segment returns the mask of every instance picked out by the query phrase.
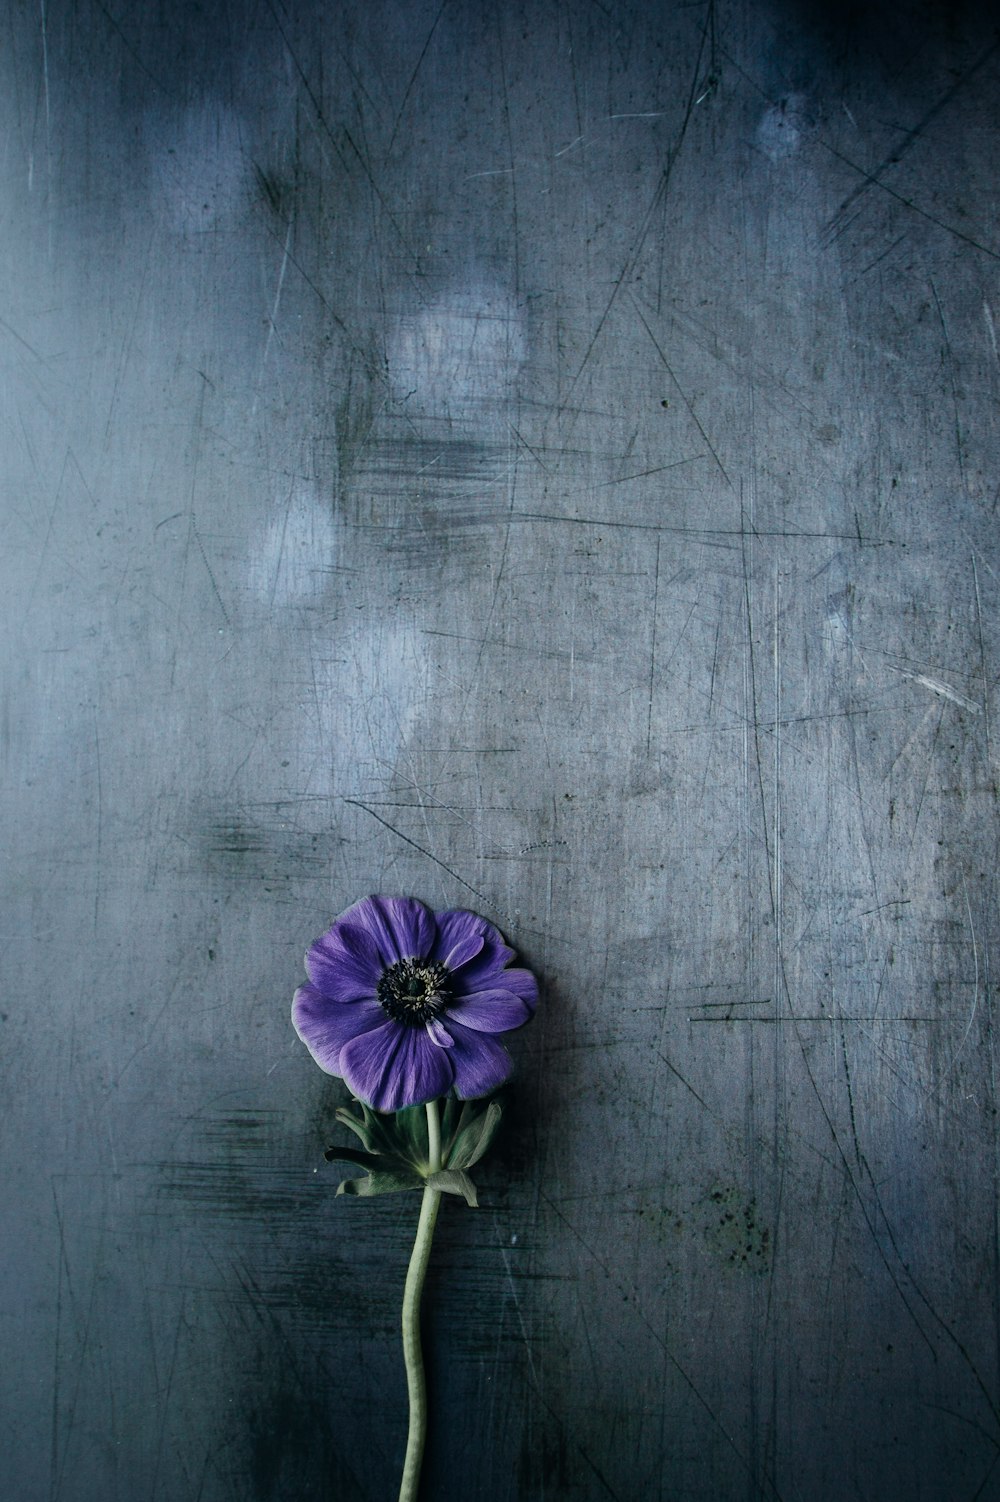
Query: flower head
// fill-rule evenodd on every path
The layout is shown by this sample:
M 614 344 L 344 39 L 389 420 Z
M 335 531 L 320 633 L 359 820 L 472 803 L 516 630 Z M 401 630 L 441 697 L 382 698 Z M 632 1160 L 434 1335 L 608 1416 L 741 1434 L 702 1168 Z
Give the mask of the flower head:
M 487 1095 L 508 1078 L 512 1061 L 498 1036 L 529 1021 L 537 1003 L 537 984 L 530 971 L 510 965 L 515 956 L 496 928 L 479 916 L 459 909 L 433 913 L 416 899 L 373 896 L 353 904 L 309 950 L 305 962 L 309 981 L 294 994 L 292 1018 L 296 1031 L 322 1070 L 344 1078 L 356 1097 L 380 1112 L 392 1112 L 454 1092 L 462 1100 Z

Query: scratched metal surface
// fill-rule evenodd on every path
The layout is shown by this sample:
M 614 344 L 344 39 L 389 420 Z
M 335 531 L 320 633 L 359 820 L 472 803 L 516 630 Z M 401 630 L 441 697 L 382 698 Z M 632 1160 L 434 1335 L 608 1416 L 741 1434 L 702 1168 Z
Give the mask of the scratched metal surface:
M 986 11 L 878 5 L 846 20 L 794 3 L 404 3 L 160 5 L 5 0 L 2 49 L 3 755 L 4 1159 L 0 1494 L 17 1502 L 256 1502 L 289 1497 L 371 1502 L 394 1495 L 406 1420 L 395 1321 L 415 1202 L 337 1202 L 322 1155 L 343 1090 L 311 1065 L 286 1017 L 306 944 L 355 897 L 376 889 L 477 908 L 499 922 L 543 978 L 545 1008 L 513 1045 L 520 1072 L 504 1146 L 481 1172 L 481 1210 L 445 1207 L 428 1298 L 436 1406 L 426 1496 L 489 1499 L 1000 1499 L 996 1078 L 998 498 L 997 38 Z

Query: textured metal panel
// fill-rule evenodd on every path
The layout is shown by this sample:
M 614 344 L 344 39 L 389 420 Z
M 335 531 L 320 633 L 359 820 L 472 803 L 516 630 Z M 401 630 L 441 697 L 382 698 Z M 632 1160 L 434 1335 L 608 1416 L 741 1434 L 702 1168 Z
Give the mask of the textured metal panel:
M 396 3 L 161 5 L 7 0 L 3 8 L 0 363 L 4 505 L 3 865 L 4 1344 L 0 1494 L 20 1502 L 193 1502 L 394 1496 L 406 1426 L 396 1321 L 416 1202 L 345 1203 L 322 1157 L 344 1089 L 316 1071 L 287 1022 L 304 948 L 344 906 L 369 891 L 406 892 L 496 920 L 543 978 L 544 1008 L 521 1036 L 512 1122 L 480 1177 L 482 1210 L 445 1205 L 428 1296 L 435 1408 L 426 1495 L 490 1500 L 1000 1499 L 995 1062 L 998 387 L 997 38 L 985 8 L 875 6 L 850 16 L 792 3 Z

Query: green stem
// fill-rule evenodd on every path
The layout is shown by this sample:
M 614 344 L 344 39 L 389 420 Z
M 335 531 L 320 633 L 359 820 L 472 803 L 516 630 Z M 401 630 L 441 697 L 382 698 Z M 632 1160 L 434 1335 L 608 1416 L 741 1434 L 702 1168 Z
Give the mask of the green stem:
M 409 1431 L 398 1502 L 416 1502 L 427 1427 L 427 1394 L 420 1331 L 420 1304 L 441 1196 L 440 1191 L 425 1185 L 413 1248 L 404 1288 L 402 1311 L 402 1334 L 409 1402 Z M 427 1103 L 429 1174 L 441 1169 L 441 1140 L 437 1100 Z
M 438 1106 L 438 1100 L 427 1102 L 426 1108 L 428 1132 L 428 1149 L 429 1173 L 439 1172 L 442 1166 L 441 1156 L 441 1130 Z

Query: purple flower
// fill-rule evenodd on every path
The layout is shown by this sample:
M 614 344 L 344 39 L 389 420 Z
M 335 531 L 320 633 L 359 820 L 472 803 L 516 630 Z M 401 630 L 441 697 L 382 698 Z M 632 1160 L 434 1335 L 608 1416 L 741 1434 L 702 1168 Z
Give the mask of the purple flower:
M 295 993 L 291 1015 L 297 1033 L 323 1071 L 344 1078 L 356 1097 L 380 1112 L 392 1112 L 454 1092 L 461 1099 L 489 1094 L 507 1079 L 513 1064 L 498 1036 L 529 1021 L 537 1003 L 537 984 L 530 971 L 509 965 L 515 956 L 495 927 L 472 912 L 456 910 L 434 913 L 415 899 L 374 896 L 355 902 L 309 950 L 304 963 L 310 980 Z

